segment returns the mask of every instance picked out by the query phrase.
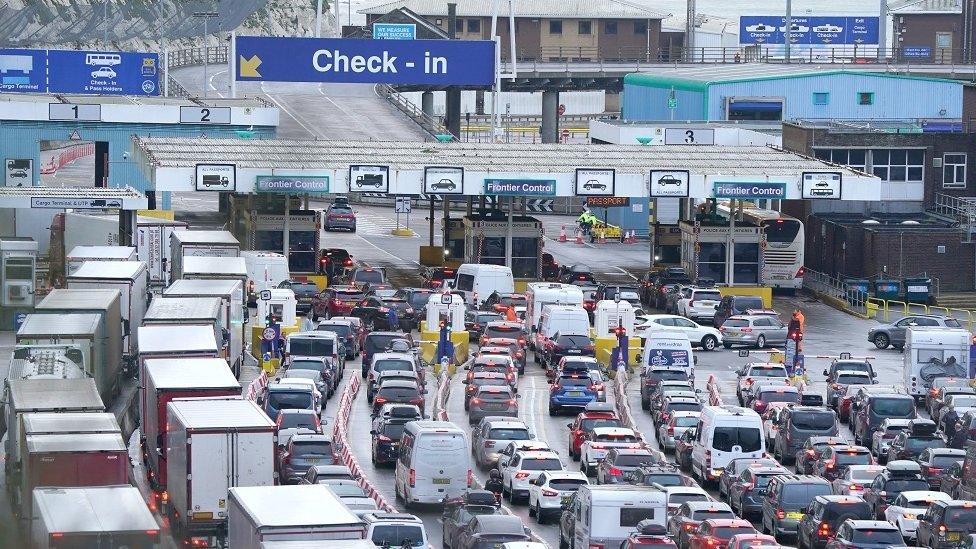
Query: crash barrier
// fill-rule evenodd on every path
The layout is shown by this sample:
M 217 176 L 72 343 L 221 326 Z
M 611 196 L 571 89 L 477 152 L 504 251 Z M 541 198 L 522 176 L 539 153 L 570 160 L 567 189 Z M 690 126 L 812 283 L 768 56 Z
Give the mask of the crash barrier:
M 248 400 L 255 401 L 259 395 L 264 392 L 268 384 L 268 375 L 266 371 L 262 371 L 259 376 L 249 383 L 245 392 L 245 396 Z
M 626 427 L 634 431 L 645 445 L 649 446 L 649 442 L 643 433 L 639 430 L 633 417 L 632 412 L 626 397 L 626 385 L 629 380 L 630 373 L 626 368 L 618 367 L 614 382 L 614 396 L 617 409 L 622 421 Z
M 40 167 L 40 174 L 52 174 L 65 165 L 79 158 L 91 155 L 94 155 L 94 143 L 88 143 L 75 144 L 60 149 L 53 155 L 49 161 Z
M 772 287 L 748 286 L 735 286 L 731 287 L 725 286 L 719 286 L 718 289 L 722 296 L 753 296 L 762 297 L 764 308 L 772 308 L 773 304 L 772 291 Z
M 347 430 L 352 406 L 361 384 L 359 376 L 352 376 L 351 381 L 343 391 L 340 397 L 333 429 L 333 442 L 340 446 L 339 455 L 344 465 L 348 467 L 358 483 L 375 502 L 380 509 L 387 512 L 398 512 L 372 484 L 362 470 L 356 458 L 351 451 L 347 436 Z
M 899 317 L 911 314 L 931 314 L 942 315 L 954 318 L 965 324 L 968 329 L 973 330 L 976 311 L 965 309 L 930 305 L 894 300 L 888 300 L 870 297 L 865 300 L 866 316 L 884 322 L 889 322 L 898 319 L 891 314 L 893 313 Z
M 718 387 L 717 381 L 713 374 L 709 376 L 706 386 L 708 394 L 709 405 L 716 406 L 723 406 L 723 400 Z

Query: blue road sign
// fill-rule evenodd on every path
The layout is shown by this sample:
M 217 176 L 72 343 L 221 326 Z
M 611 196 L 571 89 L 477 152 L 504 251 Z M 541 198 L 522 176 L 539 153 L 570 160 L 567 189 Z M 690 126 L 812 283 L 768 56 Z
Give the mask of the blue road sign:
M 0 92 L 45 92 L 47 88 L 46 54 L 45 50 L 4 49 L 0 49 Z
M 237 63 L 236 80 L 244 81 L 367 83 L 386 83 L 396 85 L 433 85 L 490 86 L 494 80 L 494 43 L 489 41 L 445 40 L 388 40 L 255 37 L 249 36 L 236 38 Z
M 109 52 L 62 50 L 48 50 L 49 68 L 49 91 L 53 93 L 72 93 L 110 95 L 159 95 L 159 62 L 158 55 L 153 53 Z
M 416 40 L 416 24 L 396 23 L 373 23 L 373 39 Z
M 877 44 L 879 39 L 879 17 L 852 17 L 834 16 L 812 17 L 796 16 L 791 18 L 792 28 L 790 35 L 792 45 L 856 45 Z M 787 30 L 784 16 L 780 15 L 740 16 L 740 44 L 784 44 Z
M 749 199 L 761 198 L 772 199 L 782 199 L 786 198 L 786 183 L 756 182 L 715 182 L 713 185 L 713 197 L 718 198 L 725 198 L 736 199 L 740 198 Z
M 904 47 L 901 51 L 903 57 L 908 58 L 931 58 L 932 54 L 932 47 Z

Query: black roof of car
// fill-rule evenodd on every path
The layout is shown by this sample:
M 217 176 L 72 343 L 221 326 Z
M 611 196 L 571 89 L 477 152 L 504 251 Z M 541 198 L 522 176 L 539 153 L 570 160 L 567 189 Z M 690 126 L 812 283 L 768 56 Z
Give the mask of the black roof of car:
M 501 534 L 525 534 L 523 521 L 518 516 L 512 515 L 481 515 L 476 517 L 478 524 L 477 530 L 482 533 Z

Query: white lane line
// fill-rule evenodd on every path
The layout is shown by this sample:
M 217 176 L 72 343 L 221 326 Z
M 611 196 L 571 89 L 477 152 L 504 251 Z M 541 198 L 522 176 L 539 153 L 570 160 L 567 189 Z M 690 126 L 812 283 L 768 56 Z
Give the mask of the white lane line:
M 260 82 L 260 86 L 262 93 L 268 97 L 273 103 L 281 109 L 291 118 L 310 134 L 311 137 L 316 138 L 320 137 L 320 135 L 307 126 L 300 118 L 287 108 L 272 95 L 265 90 L 264 86 L 264 82 Z
M 330 97 L 326 94 L 322 88 L 321 83 L 317 87 L 318 93 L 320 94 L 328 101 L 340 111 L 345 115 L 350 118 L 354 118 L 353 115 L 344 108 L 337 103 Z
M 208 77 L 208 84 L 210 88 L 216 92 L 220 97 L 224 97 L 223 93 L 213 84 L 214 78 L 223 73 L 227 72 L 226 68 L 225 70 L 218 71 Z
M 374 244 L 365 238 L 361 236 L 358 237 L 367 244 L 389 256 L 399 260 L 403 262 L 410 263 L 420 266 L 420 262 L 413 260 L 408 260 L 391 253 L 384 249 Z

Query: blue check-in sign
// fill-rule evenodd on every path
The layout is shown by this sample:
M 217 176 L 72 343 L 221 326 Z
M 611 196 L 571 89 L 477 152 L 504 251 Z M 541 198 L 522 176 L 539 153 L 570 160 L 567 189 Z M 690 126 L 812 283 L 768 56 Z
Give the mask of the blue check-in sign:
M 412 40 L 416 39 L 416 24 L 408 23 L 373 23 L 373 39 L 400 40 Z
M 716 198 L 739 199 L 786 199 L 786 183 L 754 182 L 737 182 L 715 182 L 713 186 L 713 196 Z
M 492 179 L 484 179 L 484 190 L 486 195 L 513 196 L 554 196 L 556 193 L 556 180 L 520 179 Z

